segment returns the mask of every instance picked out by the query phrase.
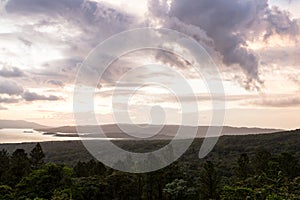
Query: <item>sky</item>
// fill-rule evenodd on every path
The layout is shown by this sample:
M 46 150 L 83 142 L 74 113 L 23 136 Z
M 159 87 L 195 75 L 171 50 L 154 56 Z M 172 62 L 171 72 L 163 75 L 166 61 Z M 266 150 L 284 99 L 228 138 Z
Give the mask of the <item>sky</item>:
M 300 128 L 299 120 L 300 106 L 300 49 L 299 43 L 300 9 L 300 1 L 292 0 L 184 0 L 138 0 L 1 0 L 0 8 L 0 118 L 4 119 L 32 121 L 51 126 L 73 125 L 75 122 L 73 114 L 73 97 L 76 78 L 81 65 L 89 54 L 97 45 L 116 34 L 133 29 L 147 27 L 172 29 L 187 35 L 205 48 L 217 65 L 226 95 L 226 108 L 224 125 L 244 127 L 262 127 L 288 129 Z M 195 74 L 193 66 L 173 54 L 155 50 L 143 49 L 122 56 L 111 64 L 96 88 L 94 108 L 99 124 L 116 123 L 114 115 L 128 111 L 131 121 L 117 121 L 123 123 L 155 123 L 163 108 L 164 124 L 181 124 L 181 104 L 191 105 L 191 96 L 196 96 L 198 108 L 190 107 L 187 115 L 191 119 L 199 117 L 199 125 L 211 125 L 212 110 L 211 98 L 203 79 Z M 182 91 L 175 94 L 169 91 L 169 86 L 180 87 L 170 72 L 156 65 L 164 65 L 181 74 L 193 89 L 193 94 Z M 127 74 L 135 72 L 130 77 L 135 82 L 123 85 L 117 96 L 120 102 L 112 104 L 113 95 L 119 80 Z M 149 65 L 143 74 L 132 69 L 142 65 Z M 161 83 L 157 85 L 142 85 L 137 91 L 136 88 L 145 81 Z M 122 96 L 131 96 L 129 101 L 122 100 Z M 183 102 L 178 102 L 178 96 L 183 98 Z

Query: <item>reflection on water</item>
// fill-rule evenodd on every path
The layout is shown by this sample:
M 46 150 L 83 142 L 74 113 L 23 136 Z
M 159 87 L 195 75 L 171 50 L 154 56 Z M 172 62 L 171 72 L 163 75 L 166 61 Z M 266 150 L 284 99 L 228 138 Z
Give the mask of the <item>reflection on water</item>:
M 16 143 L 31 142 L 35 142 L 56 141 L 62 141 L 83 140 L 122 140 L 122 138 L 108 138 L 98 137 L 97 134 L 84 133 L 80 133 L 81 138 L 77 136 L 77 133 L 47 133 L 36 131 L 32 129 L 0 129 L 0 144 L 7 143 Z
M 61 137 L 57 137 L 53 135 L 44 135 L 43 132 L 39 132 L 32 129 L 0 129 L 0 143 L 15 143 L 30 142 L 34 142 L 53 141 L 65 141 L 76 140 L 80 140 L 80 138 L 76 137 L 65 137 L 67 136 Z

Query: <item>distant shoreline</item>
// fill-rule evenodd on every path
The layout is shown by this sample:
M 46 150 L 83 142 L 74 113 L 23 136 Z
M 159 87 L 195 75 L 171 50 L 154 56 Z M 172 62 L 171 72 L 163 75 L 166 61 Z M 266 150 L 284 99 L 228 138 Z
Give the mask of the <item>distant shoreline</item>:
M 296 129 L 294 130 L 286 131 L 282 131 L 270 133 L 251 134 L 237 135 L 221 135 L 220 138 L 228 138 L 233 137 L 231 138 L 242 137 L 253 137 L 258 136 L 256 137 L 265 136 L 280 135 L 284 134 L 297 133 L 299 132 L 299 137 L 300 135 L 300 129 Z M 105 139 L 117 141 L 130 142 L 130 141 L 139 142 L 150 142 L 165 141 L 169 141 L 173 139 L 170 137 L 168 138 L 160 138 L 144 139 L 138 138 L 140 139 L 130 138 L 97 138 L 100 139 Z M 82 140 L 50 140 L 48 141 L 40 141 L 20 142 L 6 142 L 4 143 L 0 142 L 0 146 L 3 145 L 20 145 L 25 144 L 25 145 L 29 144 L 44 143 L 52 143 L 63 142 L 61 143 L 68 142 L 82 142 Z M 181 138 L 178 140 L 201 140 L 206 138 L 204 137 L 198 137 L 194 138 Z M 59 138 L 63 138 L 67 136 L 62 136 Z M 89 139 L 94 141 L 95 138 L 94 138 Z M 215 136 L 210 136 L 213 137 L 217 137 Z M 103 141 L 105 140 L 100 140 Z M 1 138 L 1 134 L 0 136 Z

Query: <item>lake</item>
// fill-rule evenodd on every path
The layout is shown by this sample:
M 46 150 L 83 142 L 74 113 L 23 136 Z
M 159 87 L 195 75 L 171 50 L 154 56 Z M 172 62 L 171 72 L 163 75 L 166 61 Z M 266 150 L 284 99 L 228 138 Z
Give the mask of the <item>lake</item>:
M 69 135 L 73 135 L 73 137 L 67 136 L 68 134 L 59 132 L 52 134 L 42 134 L 45 132 L 36 131 L 33 129 L 13 129 L 3 128 L 5 129 L 0 129 L 0 144 L 17 143 L 32 142 L 36 142 L 57 141 L 64 141 L 85 140 L 124 140 L 124 138 L 110 138 L 96 137 L 98 136 L 93 134 L 87 133 L 80 133 L 80 137 L 78 137 L 74 136 L 77 133 L 72 133 Z
M 0 129 L 0 143 L 16 143 L 31 142 L 35 142 L 54 141 L 65 141 L 76 140 L 80 140 L 80 138 L 76 137 L 59 137 L 52 135 L 44 135 L 43 132 L 36 131 L 32 129 Z

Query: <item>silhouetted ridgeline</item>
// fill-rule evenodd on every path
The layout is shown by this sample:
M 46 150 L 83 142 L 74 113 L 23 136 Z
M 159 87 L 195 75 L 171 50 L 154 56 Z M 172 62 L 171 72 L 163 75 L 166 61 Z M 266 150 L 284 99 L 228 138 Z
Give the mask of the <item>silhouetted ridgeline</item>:
M 134 125 L 126 124 L 121 125 L 128 130 L 133 133 L 138 133 L 141 135 L 147 136 L 147 133 L 151 134 L 156 132 L 160 130 L 154 137 L 150 137 L 149 139 L 164 139 L 173 137 L 177 132 L 179 128 L 183 130 L 183 133 L 189 133 L 195 130 L 195 127 L 190 126 L 164 125 L 161 129 L 161 126 L 155 125 L 145 125 L 141 124 L 140 126 L 144 126 L 142 130 Z M 36 129 L 39 131 L 43 132 L 47 134 L 51 133 L 54 135 L 62 137 L 67 136 L 75 136 L 78 130 L 86 135 L 83 137 L 99 137 L 97 133 L 99 132 L 99 126 L 93 125 L 86 126 L 82 126 L 77 130 L 75 126 L 65 126 L 53 128 L 48 128 Z M 278 129 L 256 128 L 240 127 L 236 127 L 224 126 L 222 130 L 222 135 L 240 135 L 253 134 L 272 133 L 282 131 Z M 101 125 L 101 128 L 108 138 L 132 138 L 131 136 L 125 133 L 121 129 L 118 124 L 111 124 L 107 125 Z M 197 130 L 197 138 L 205 137 L 209 126 L 199 126 Z
M 30 122 L 22 120 L 6 120 L 0 119 L 0 128 L 11 128 L 18 129 L 16 128 L 32 129 L 42 129 L 51 128 L 40 124 L 39 124 L 32 122 Z

